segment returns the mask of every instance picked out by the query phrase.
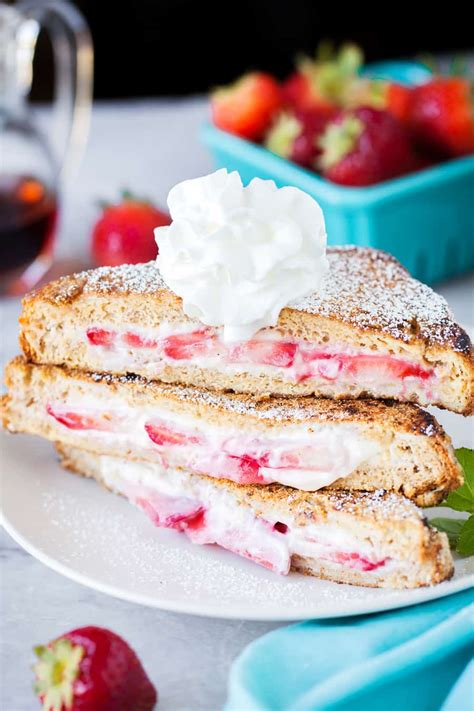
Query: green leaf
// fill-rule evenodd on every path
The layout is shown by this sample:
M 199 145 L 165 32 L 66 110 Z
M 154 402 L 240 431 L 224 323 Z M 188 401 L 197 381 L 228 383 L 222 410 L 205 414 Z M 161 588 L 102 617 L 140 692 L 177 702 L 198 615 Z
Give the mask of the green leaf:
M 474 450 L 466 448 L 461 448 L 456 450 L 456 455 L 460 463 L 464 473 L 464 484 L 454 491 L 449 494 L 443 505 L 455 510 L 467 512 L 473 514 L 474 512 Z
M 474 555 L 474 516 L 470 516 L 470 517 L 464 524 L 462 528 L 457 546 L 457 552 L 464 556 Z
M 451 548 L 456 548 L 460 537 L 461 530 L 463 529 L 465 522 L 463 519 L 444 518 L 435 518 L 430 520 L 430 524 L 434 526 L 438 530 L 446 533 L 448 537 Z

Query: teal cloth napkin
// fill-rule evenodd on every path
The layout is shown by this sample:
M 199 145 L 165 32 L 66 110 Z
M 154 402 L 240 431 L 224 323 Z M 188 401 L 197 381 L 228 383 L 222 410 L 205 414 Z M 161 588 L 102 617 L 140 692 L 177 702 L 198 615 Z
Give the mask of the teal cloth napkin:
M 442 599 L 403 609 L 372 615 L 307 622 L 282 628 L 268 634 L 249 645 L 235 661 L 230 674 L 228 696 L 225 711 L 403 711 L 474 711 L 474 665 L 468 665 L 474 655 L 474 592 L 470 590 Z

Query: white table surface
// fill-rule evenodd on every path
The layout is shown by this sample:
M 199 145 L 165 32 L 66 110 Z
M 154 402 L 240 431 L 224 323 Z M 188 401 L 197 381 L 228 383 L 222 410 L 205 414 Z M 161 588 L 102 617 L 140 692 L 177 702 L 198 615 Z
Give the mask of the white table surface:
M 160 693 L 160 710 L 165 711 L 193 710 L 212 711 L 220 709 L 225 698 L 227 673 L 232 661 L 247 643 L 279 625 L 276 624 L 215 620 L 174 614 L 140 607 L 104 596 L 61 577 L 29 556 L 2 531 L 0 535 L 0 629 L 1 651 L 0 680 L 0 707 L 6 711 L 21 711 L 36 708 L 32 690 L 32 647 L 74 627 L 91 624 L 106 626 L 125 637 L 137 651 Z M 168 191 L 177 181 L 209 172 L 212 167 L 210 159 L 197 137 L 199 127 L 206 115 L 206 104 L 201 98 L 176 101 L 151 101 L 122 104 L 97 104 L 94 110 L 89 145 L 79 173 L 64 195 L 58 254 L 86 264 L 90 230 L 96 215 L 96 201 L 102 198 L 113 200 L 121 187 L 127 187 L 164 205 Z M 474 323 L 474 274 L 440 285 L 438 289 L 448 300 L 458 320 L 464 323 Z M 18 299 L 1 301 L 1 365 L 18 351 L 17 338 Z

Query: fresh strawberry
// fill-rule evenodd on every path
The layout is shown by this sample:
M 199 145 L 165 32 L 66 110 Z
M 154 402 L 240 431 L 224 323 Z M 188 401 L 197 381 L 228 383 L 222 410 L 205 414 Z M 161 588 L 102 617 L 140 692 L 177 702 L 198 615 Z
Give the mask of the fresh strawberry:
M 363 60 L 360 49 L 353 45 L 345 45 L 335 54 L 332 49 L 321 45 L 314 60 L 306 57 L 299 63 L 297 71 L 288 78 L 282 85 L 283 104 L 288 107 L 320 113 L 332 113 L 336 107 L 342 105 L 349 87 L 353 84 Z
M 92 415 L 87 413 L 68 410 L 68 408 L 63 406 L 54 406 L 48 403 L 46 406 L 47 413 L 60 423 L 69 429 L 76 430 L 95 430 L 108 431 L 113 428 L 113 418 L 106 413 L 101 413 L 97 415 Z
M 251 341 L 231 347 L 227 355 L 227 360 L 232 363 L 245 362 L 268 365 L 285 368 L 293 365 L 295 355 L 297 348 L 297 344 L 272 341 L 263 341 L 251 340 Z
M 253 72 L 243 76 L 232 85 L 216 89 L 211 95 L 211 107 L 214 124 L 221 129 L 242 137 L 252 140 L 257 140 L 261 139 L 281 104 L 281 95 L 278 83 L 271 75 L 261 72 Z
M 198 331 L 170 336 L 164 339 L 162 343 L 163 351 L 166 357 L 175 360 L 186 360 L 191 359 L 197 356 L 210 355 L 214 349 L 216 344 L 216 337 L 210 328 Z
M 313 77 L 308 65 L 304 64 L 301 69 L 291 75 L 285 81 L 282 86 L 283 105 L 290 109 L 299 110 L 307 112 L 324 113 L 330 114 L 335 108 L 335 104 L 323 95 L 319 89 L 317 79 Z
M 410 121 L 411 109 L 413 99 L 414 91 L 413 87 L 407 86 L 391 82 L 385 86 L 384 109 L 404 124 Z
M 410 111 L 410 126 L 418 145 L 422 148 L 441 158 L 455 157 L 474 153 L 474 105 L 471 85 L 468 80 L 460 77 L 438 77 L 428 82 L 418 86 L 414 89 Z
M 195 435 L 188 435 L 182 432 L 173 429 L 158 421 L 155 420 L 145 423 L 145 430 L 152 441 L 159 446 L 173 446 L 196 445 L 201 443 L 201 439 Z
M 383 181 L 400 175 L 412 169 L 415 161 L 411 146 L 405 130 L 401 124 L 387 112 L 368 107 L 362 107 L 350 112 L 343 112 L 328 124 L 320 140 L 322 154 L 319 162 L 325 177 L 333 182 L 349 186 L 363 186 Z
M 115 205 L 106 206 L 103 211 L 93 230 L 92 239 L 92 252 L 96 264 L 102 266 L 115 266 L 127 263 L 133 264 L 154 260 L 157 254 L 157 248 L 154 238 L 154 231 L 156 227 L 171 224 L 169 215 L 154 207 L 151 203 L 133 198 L 126 193 L 121 202 Z
M 104 628 L 90 626 L 72 630 L 44 646 L 35 647 L 35 653 L 38 659 L 34 667 L 36 680 L 35 691 L 42 703 L 44 711 L 152 711 L 157 702 L 157 692 L 143 668 L 136 654 L 124 640 L 116 634 Z
M 265 141 L 266 147 L 273 152 L 300 165 L 309 168 L 314 167 L 317 158 L 321 151 L 318 141 L 331 117 L 331 113 L 327 111 L 323 112 L 297 110 L 293 113 L 287 112 L 280 114 L 275 123 L 267 134 Z
M 87 329 L 86 334 L 88 340 L 91 345 L 98 346 L 111 347 L 114 343 L 117 336 L 116 332 L 110 330 L 99 328 L 94 327 Z

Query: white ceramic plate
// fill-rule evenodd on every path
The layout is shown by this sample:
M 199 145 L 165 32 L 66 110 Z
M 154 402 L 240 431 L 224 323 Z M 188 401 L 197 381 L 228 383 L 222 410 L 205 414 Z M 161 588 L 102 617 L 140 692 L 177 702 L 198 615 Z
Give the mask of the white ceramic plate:
M 374 590 L 327 582 L 293 573 L 286 577 L 281 577 L 214 546 L 193 546 L 182 534 L 153 527 L 144 515 L 121 498 L 102 490 L 95 482 L 65 473 L 58 465 L 51 444 L 32 437 L 0 433 L 3 524 L 12 537 L 31 554 L 58 572 L 93 589 L 130 601 L 163 609 L 216 617 L 262 620 L 290 620 L 344 616 L 397 608 L 448 595 L 474 585 L 474 557 L 456 561 L 456 573 L 452 580 L 437 586 L 410 591 Z M 463 426 L 467 421 L 455 416 L 453 421 Z

